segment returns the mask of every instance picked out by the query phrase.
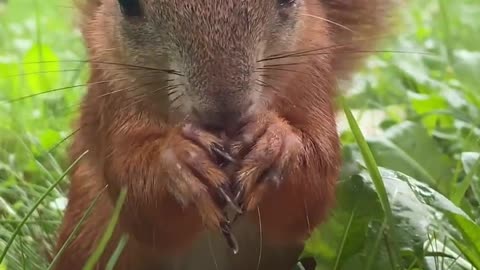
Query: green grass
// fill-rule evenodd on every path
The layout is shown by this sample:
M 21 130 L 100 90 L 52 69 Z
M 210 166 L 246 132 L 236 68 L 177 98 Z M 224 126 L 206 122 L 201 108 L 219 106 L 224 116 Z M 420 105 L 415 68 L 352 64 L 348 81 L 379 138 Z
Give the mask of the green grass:
M 476 0 L 414 0 L 401 12 L 399 33 L 391 37 L 386 49 L 406 51 L 411 53 L 379 53 L 372 56 L 365 67 L 355 78 L 343 103 L 346 114 L 340 113 L 340 128 L 345 163 L 338 186 L 338 201 L 330 220 L 317 229 L 307 245 L 303 256 L 313 257 L 318 263 L 317 270 L 386 269 L 480 269 L 480 34 L 480 2 Z M 70 166 L 65 153 L 68 142 L 58 143 L 68 138 L 84 87 L 87 71 L 83 63 L 64 60 L 80 60 L 85 58 L 79 32 L 73 31 L 72 10 L 69 1 L 51 0 L 47 3 L 33 0 L 10 0 L 7 6 L 0 7 L 0 114 L 0 254 L 6 255 L 0 269 L 46 269 L 50 266 L 46 255 L 51 252 L 64 207 L 68 180 L 59 181 Z M 123 238 L 109 265 L 111 268 L 127 239 Z

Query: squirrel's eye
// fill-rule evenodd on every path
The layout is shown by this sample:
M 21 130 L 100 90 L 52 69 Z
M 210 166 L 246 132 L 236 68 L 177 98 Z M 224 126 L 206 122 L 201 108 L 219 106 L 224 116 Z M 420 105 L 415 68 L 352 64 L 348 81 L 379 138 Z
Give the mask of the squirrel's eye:
M 141 0 L 118 0 L 122 13 L 126 16 L 133 17 L 137 17 L 142 15 L 142 8 L 139 1 Z
M 293 6 L 296 2 L 296 0 L 278 0 L 278 3 L 280 7 L 288 7 Z

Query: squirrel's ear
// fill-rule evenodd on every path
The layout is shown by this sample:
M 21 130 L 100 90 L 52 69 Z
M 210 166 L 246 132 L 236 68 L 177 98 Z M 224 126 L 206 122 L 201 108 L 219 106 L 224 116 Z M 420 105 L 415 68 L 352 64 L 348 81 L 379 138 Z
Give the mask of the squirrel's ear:
M 143 12 L 140 2 L 140 0 L 118 0 L 122 12 L 125 16 L 132 17 L 137 17 L 142 16 Z
M 354 72 L 361 64 L 368 54 L 363 53 L 355 54 L 351 52 L 370 51 L 374 51 L 383 37 L 390 34 L 394 26 L 397 7 L 408 1 L 390 0 L 323 0 L 322 5 L 326 12 L 328 20 L 344 27 L 339 28 L 332 25 L 332 32 L 331 38 L 336 45 L 339 45 L 336 50 L 334 62 L 334 68 L 342 80 L 349 80 Z

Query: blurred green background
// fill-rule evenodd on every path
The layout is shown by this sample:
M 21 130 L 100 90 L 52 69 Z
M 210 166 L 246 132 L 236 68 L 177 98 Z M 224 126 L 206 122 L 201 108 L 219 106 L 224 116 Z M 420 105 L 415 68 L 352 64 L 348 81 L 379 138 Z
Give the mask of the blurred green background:
M 375 53 L 354 79 L 346 101 L 362 131 L 364 138 L 348 124 L 343 111 L 338 112 L 345 164 L 338 190 L 338 202 L 330 220 L 315 231 L 303 255 L 316 259 L 319 270 L 344 269 L 480 269 L 480 16 L 480 0 L 412 0 L 400 11 L 398 31 L 388 39 L 386 50 L 397 50 L 405 53 Z M 0 0 L 0 254 L 6 254 L 0 269 L 48 269 L 48 259 L 66 200 L 68 178 L 55 185 L 69 165 L 65 155 L 72 120 L 76 115 L 88 71 L 82 62 L 86 58 L 79 33 L 74 27 L 71 1 Z M 368 149 L 374 154 L 367 156 Z

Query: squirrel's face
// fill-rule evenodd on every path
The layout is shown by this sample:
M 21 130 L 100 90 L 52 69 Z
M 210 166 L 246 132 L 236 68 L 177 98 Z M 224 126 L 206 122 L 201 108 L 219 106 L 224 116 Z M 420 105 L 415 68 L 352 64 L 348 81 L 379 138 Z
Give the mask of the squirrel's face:
M 256 106 L 265 106 L 270 101 L 265 93 L 274 89 L 268 90 L 265 65 L 273 63 L 265 60 L 275 55 L 294 51 L 314 37 L 309 37 L 305 28 L 305 13 L 313 13 L 311 9 L 316 8 L 315 13 L 321 13 L 320 1 L 308 0 L 103 0 L 99 13 L 104 15 L 104 29 L 111 42 L 110 46 L 121 59 L 129 64 L 173 70 L 179 73 L 168 75 L 166 80 L 170 84 L 178 86 L 181 96 L 171 95 L 186 113 L 194 116 L 204 124 L 218 126 L 225 122 L 231 122 L 238 118 L 249 109 Z

